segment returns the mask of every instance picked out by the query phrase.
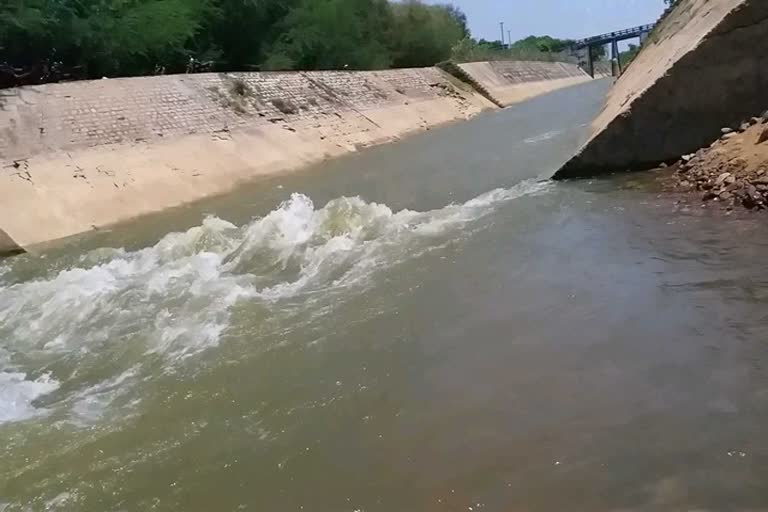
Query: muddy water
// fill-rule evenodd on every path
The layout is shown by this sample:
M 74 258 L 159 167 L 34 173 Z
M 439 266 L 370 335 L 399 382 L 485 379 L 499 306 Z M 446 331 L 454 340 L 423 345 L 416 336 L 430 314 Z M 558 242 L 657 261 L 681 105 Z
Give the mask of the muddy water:
M 639 177 L 555 184 L 540 182 L 583 141 L 585 125 L 597 111 L 607 83 L 597 82 L 544 96 L 519 106 L 289 176 L 264 180 L 229 196 L 129 224 L 40 255 L 7 260 L 0 268 L 0 510 L 351 511 L 745 510 L 768 507 L 768 369 L 765 362 L 768 233 L 761 217 L 722 214 L 679 205 Z

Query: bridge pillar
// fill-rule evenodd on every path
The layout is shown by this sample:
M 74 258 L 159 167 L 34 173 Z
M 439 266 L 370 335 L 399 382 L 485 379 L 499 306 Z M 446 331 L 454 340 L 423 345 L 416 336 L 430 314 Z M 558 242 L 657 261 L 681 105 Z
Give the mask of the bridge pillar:
M 594 65 L 593 48 L 590 44 L 587 48 L 588 62 L 589 75 L 594 79 L 595 78 Z
M 616 62 L 615 66 L 616 68 L 614 72 L 614 76 L 621 76 L 622 72 L 623 72 L 622 68 L 621 59 L 620 53 L 618 45 L 618 40 L 614 39 L 611 43 L 611 54 L 612 62 Z

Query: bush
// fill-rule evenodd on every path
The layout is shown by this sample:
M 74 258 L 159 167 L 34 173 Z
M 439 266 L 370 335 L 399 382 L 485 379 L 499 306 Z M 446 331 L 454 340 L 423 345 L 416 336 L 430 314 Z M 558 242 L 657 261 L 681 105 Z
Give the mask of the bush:
M 544 38 L 547 49 L 523 47 L 499 52 L 486 42 L 470 40 L 466 16 L 454 6 L 428 4 L 415 0 L 400 2 L 384 0 L 0 0 L 0 87 L 73 78 L 93 78 L 207 70 L 226 71 L 267 70 L 360 69 L 428 66 L 452 57 L 467 60 L 494 58 L 552 58 L 557 39 Z

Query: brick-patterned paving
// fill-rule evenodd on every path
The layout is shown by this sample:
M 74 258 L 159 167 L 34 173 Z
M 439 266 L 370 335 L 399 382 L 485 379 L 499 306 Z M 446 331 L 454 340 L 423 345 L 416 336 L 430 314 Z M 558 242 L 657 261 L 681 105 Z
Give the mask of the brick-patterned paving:
M 211 133 L 219 130 L 244 128 L 270 123 L 316 120 L 319 124 L 335 126 L 340 112 L 361 111 L 403 101 L 434 98 L 446 94 L 437 84 L 448 84 L 447 78 L 436 68 L 358 72 L 332 71 L 177 75 L 99 80 L 45 85 L 0 91 L 0 159 L 23 158 L 49 151 L 116 143 L 149 140 L 195 133 Z
M 222 130 L 243 129 L 273 123 L 313 121 L 318 125 L 341 130 L 338 113 L 358 113 L 392 104 L 431 99 L 446 95 L 453 89 L 447 76 L 436 68 L 409 69 L 355 72 L 339 71 L 250 73 L 177 75 L 85 81 L 0 90 L 0 160 L 24 158 L 46 152 L 114 143 L 144 141 L 195 133 L 211 133 Z M 576 66 L 558 63 L 514 62 L 492 62 L 492 66 L 513 83 L 546 80 L 576 76 L 582 73 Z
M 494 61 L 490 64 L 498 73 L 506 78 L 512 83 L 521 83 L 541 81 L 583 76 L 584 72 L 579 69 L 577 65 L 555 62 L 529 62 L 507 61 Z

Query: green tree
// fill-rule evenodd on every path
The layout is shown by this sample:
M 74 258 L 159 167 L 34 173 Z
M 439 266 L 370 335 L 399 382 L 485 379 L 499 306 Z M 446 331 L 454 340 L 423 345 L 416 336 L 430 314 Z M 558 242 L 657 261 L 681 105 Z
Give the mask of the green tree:
M 630 64 L 635 58 L 641 49 L 638 45 L 629 43 L 628 50 L 620 53 L 620 57 L 622 66 L 626 66 Z
M 290 11 L 280 25 L 280 35 L 268 53 L 265 65 L 266 69 L 375 69 L 388 67 L 392 61 L 386 42 L 392 23 L 391 14 L 387 0 L 304 0 L 301 5 Z
M 67 9 L 65 5 L 59 2 L 44 0 L 9 0 L 0 5 L 0 58 L 11 63 L 20 62 L 26 60 L 36 60 L 49 57 L 52 52 L 59 30 L 60 20 L 65 17 Z
M 549 53 L 558 53 L 567 50 L 569 46 L 573 44 L 574 40 L 566 40 L 554 38 L 550 36 L 532 36 L 516 41 L 510 45 L 510 49 L 515 49 L 533 51 L 537 51 Z
M 203 20 L 213 12 L 213 7 L 205 0 L 13 0 L 0 9 L 0 37 L 3 42 L 3 57 L 13 66 L 32 68 L 44 64 L 60 62 L 69 67 L 81 67 L 86 75 L 97 76 L 104 74 L 141 74 L 149 71 L 158 63 L 179 63 L 184 61 L 184 47 L 203 26 Z
M 265 58 L 268 47 L 279 37 L 280 24 L 288 14 L 300 4 L 302 0 L 215 0 L 215 15 L 208 23 L 205 31 L 197 41 L 196 49 L 201 59 L 211 56 L 215 58 L 219 68 L 227 70 L 244 70 L 258 68 Z
M 450 58 L 452 49 L 456 44 L 468 35 L 465 16 L 456 8 L 443 5 L 427 5 L 413 0 L 408 2 L 393 4 L 392 8 L 394 13 L 394 31 L 392 45 L 394 67 L 414 67 L 431 65 Z
M 449 58 L 453 47 L 469 36 L 466 15 L 452 5 L 429 5 L 416 0 L 409 0 L 403 3 L 384 0 L 0 0 L 0 79 L 11 77 L 11 81 L 0 81 L 0 86 L 56 79 L 44 71 L 56 66 L 75 71 L 78 78 L 150 74 L 161 69 L 169 73 L 184 71 L 190 59 L 214 61 L 217 70 L 282 69 L 374 69 L 395 66 L 427 66 Z

